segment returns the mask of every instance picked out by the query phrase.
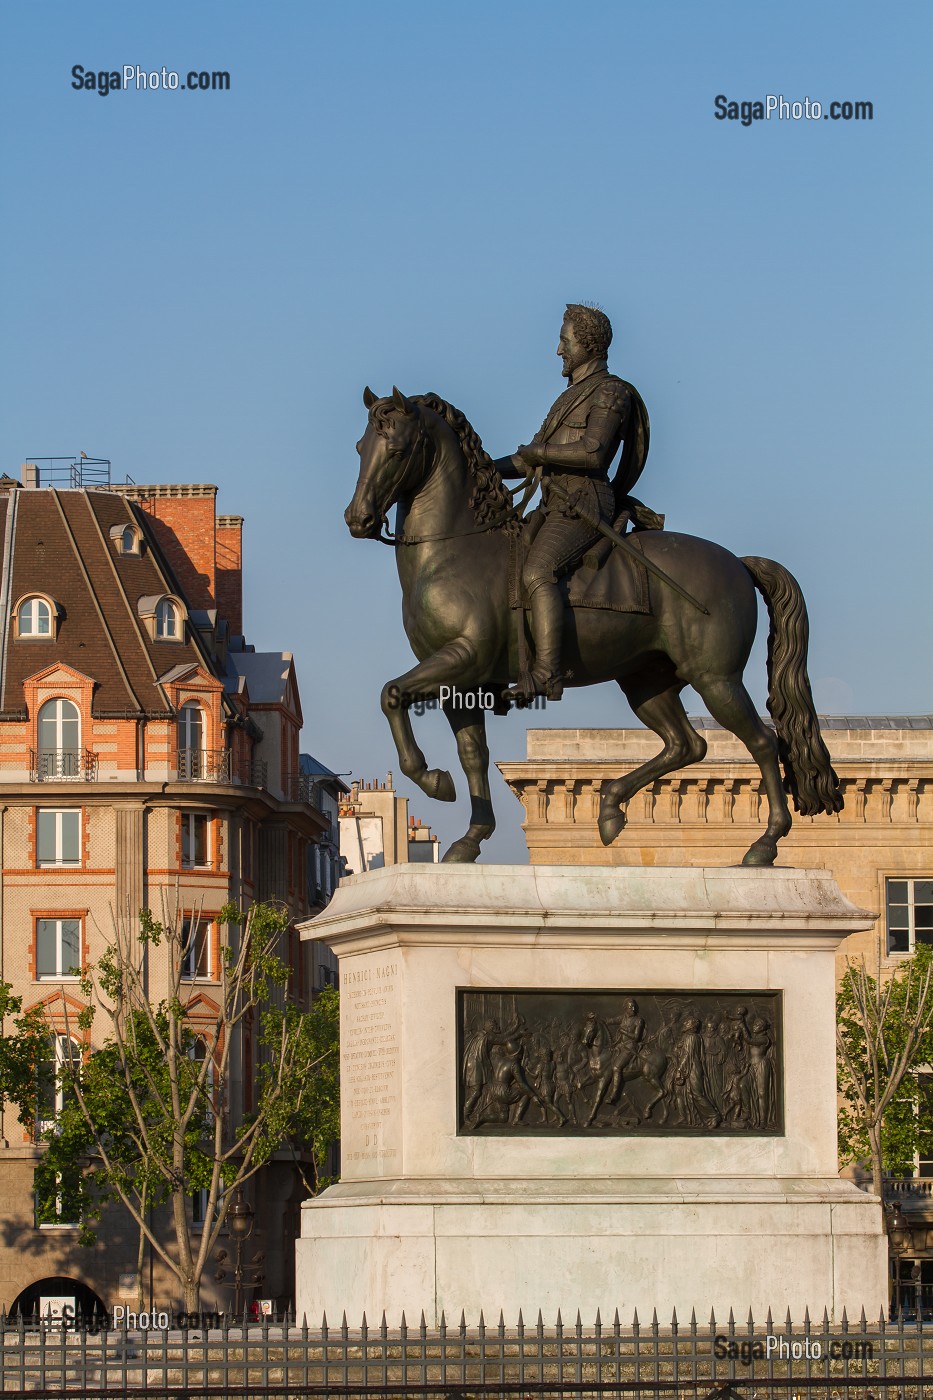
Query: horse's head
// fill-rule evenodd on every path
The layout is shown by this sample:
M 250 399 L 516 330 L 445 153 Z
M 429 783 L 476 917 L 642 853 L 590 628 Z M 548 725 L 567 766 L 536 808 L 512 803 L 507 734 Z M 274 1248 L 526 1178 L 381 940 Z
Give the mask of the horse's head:
M 395 388 L 391 397 L 379 399 L 367 386 L 362 398 L 369 413 L 367 428 L 356 447 L 362 462 L 353 498 L 345 513 L 345 519 L 352 535 L 358 538 L 377 538 L 389 510 L 403 495 L 417 489 L 423 476 L 428 454 L 428 441 L 418 405 Z

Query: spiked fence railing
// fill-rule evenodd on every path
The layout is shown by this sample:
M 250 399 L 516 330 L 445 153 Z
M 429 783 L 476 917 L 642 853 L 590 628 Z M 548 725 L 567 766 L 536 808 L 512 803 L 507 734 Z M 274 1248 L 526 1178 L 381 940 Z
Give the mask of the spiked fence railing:
M 201 1319 L 214 1325 L 194 1327 L 184 1314 L 179 1327 L 71 1326 L 0 1316 L 0 1392 L 3 1396 L 166 1397 L 284 1400 L 296 1397 L 438 1397 L 547 1396 L 682 1397 L 686 1400 L 774 1397 L 778 1400 L 826 1400 L 830 1397 L 921 1400 L 933 1394 L 933 1329 L 919 1320 L 869 1323 L 866 1316 L 832 1325 L 828 1319 L 774 1322 L 769 1311 L 763 1322 L 729 1320 L 681 1324 L 675 1316 L 663 1327 L 655 1314 L 650 1323 L 603 1322 L 545 1325 L 541 1316 L 529 1326 L 520 1315 L 515 1326 L 460 1323 L 429 1328 L 423 1316 L 417 1326 L 370 1324 L 310 1327 L 290 1319 L 249 1324 L 225 1316 Z

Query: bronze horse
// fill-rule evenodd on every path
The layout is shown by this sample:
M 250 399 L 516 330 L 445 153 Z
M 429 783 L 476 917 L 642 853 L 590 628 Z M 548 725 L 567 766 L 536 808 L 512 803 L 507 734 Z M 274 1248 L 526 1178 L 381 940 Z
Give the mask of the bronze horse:
M 818 725 L 806 669 L 808 622 L 803 595 L 793 576 L 779 563 L 756 557 L 740 559 L 712 542 L 666 531 L 642 532 L 641 551 L 703 605 L 706 614 L 663 583 L 652 581 L 650 615 L 570 607 L 565 614 L 563 665 L 573 687 L 616 681 L 639 719 L 661 737 L 664 749 L 654 758 L 602 787 L 598 823 L 602 844 L 609 845 L 625 826 L 624 803 L 659 776 L 703 759 L 707 746 L 689 722 L 679 694 L 687 684 L 696 689 L 714 718 L 742 741 L 760 768 L 768 805 L 768 827 L 743 856 L 745 865 L 771 865 L 792 821 L 784 786 L 802 814 L 839 811 L 843 797 Z M 403 622 L 418 664 L 383 687 L 381 702 L 395 740 L 401 770 L 430 797 L 453 801 L 456 791 L 449 771 L 429 767 L 411 729 L 410 704 L 438 697 L 442 685 L 452 692 L 485 691 L 500 699 L 519 671 L 521 610 L 510 607 L 508 575 L 510 537 L 519 527 L 509 491 L 465 416 L 437 395 L 378 397 L 364 390 L 369 422 L 357 447 L 361 460 L 359 480 L 344 518 L 355 538 L 380 538 L 389 508 L 397 506 L 394 543 L 403 598 Z M 442 704 L 456 739 L 472 802 L 470 828 L 445 852 L 444 861 L 473 862 L 495 826 L 489 790 L 484 711 L 459 705 L 455 693 Z M 769 610 L 768 705 L 775 729 L 763 723 L 741 679 L 757 629 L 756 587 Z

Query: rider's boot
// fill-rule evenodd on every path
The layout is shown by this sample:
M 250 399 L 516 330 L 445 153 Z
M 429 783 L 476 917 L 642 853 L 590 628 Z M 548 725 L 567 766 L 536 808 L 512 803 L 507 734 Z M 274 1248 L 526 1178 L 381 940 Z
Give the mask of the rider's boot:
M 558 585 L 542 583 L 535 589 L 530 598 L 531 628 L 534 643 L 535 657 L 527 685 L 520 682 L 505 693 L 512 699 L 529 701 L 539 694 L 553 701 L 561 699 L 563 688 L 560 666 L 564 616 L 564 603 Z

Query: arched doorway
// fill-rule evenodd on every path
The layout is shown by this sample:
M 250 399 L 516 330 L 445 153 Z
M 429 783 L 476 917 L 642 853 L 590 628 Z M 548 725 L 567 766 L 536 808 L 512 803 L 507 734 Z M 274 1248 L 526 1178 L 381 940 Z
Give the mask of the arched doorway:
M 11 1320 L 22 1316 L 24 1320 L 39 1319 L 43 1313 L 43 1299 L 74 1299 L 75 1318 L 90 1323 L 95 1319 L 99 1320 L 107 1316 L 107 1310 L 101 1298 L 88 1285 L 67 1277 L 51 1277 L 32 1283 L 22 1290 L 13 1303 L 10 1312 Z

